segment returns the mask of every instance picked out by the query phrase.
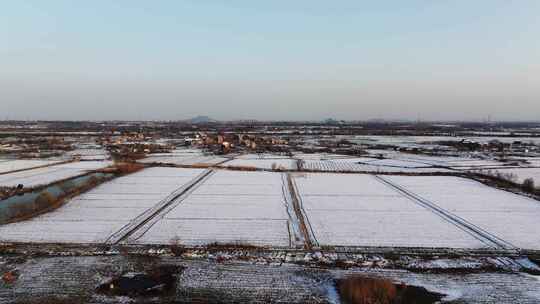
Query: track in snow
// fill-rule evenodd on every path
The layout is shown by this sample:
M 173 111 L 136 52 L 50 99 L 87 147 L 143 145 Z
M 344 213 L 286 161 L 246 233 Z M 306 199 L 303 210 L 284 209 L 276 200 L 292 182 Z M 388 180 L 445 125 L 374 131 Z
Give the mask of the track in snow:
M 404 195 L 421 206 L 429 210 L 476 238 L 492 248 L 506 250 L 518 250 L 518 248 L 510 243 L 501 239 L 494 235 L 458 216 L 440 207 L 436 204 L 386 179 L 377 175 L 372 176 L 382 183 L 394 189 L 398 192 Z

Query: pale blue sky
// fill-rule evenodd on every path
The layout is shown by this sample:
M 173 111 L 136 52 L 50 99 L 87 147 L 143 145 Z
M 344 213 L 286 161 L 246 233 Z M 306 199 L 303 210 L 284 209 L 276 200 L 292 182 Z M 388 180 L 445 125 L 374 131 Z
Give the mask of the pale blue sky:
M 276 119 L 299 120 L 332 117 L 346 119 L 482 119 L 489 115 L 497 119 L 540 120 L 540 0 L 507 1 L 489 0 L 421 1 L 306 1 L 202 0 L 178 1 L 29 1 L 0 1 L 0 119 L 181 119 L 200 114 L 222 119 Z

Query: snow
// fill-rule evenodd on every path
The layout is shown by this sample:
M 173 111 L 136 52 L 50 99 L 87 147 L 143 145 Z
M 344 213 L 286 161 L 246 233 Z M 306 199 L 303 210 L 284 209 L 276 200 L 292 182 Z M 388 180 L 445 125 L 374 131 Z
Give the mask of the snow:
M 202 245 L 206 245 L 214 243 L 227 244 L 270 246 L 288 246 L 289 242 L 287 231 L 287 220 L 278 220 L 214 219 L 207 220 L 203 218 L 197 218 L 193 219 L 171 220 L 162 220 L 152 227 L 150 236 L 141 238 L 141 243 L 164 244 L 173 244 L 176 242 L 183 245 L 189 245 L 193 246 Z
M 306 160 L 318 160 L 337 159 L 345 159 L 352 158 L 349 156 L 336 154 L 326 153 L 298 153 L 293 155 L 293 158 L 297 159 Z
M 43 160 L 33 159 L 25 160 L 23 159 L 7 160 L 3 159 L 5 160 L 0 160 L 0 173 L 4 173 L 13 171 L 22 170 L 38 167 L 49 165 L 56 163 L 61 162 L 60 160 Z
M 493 172 L 498 172 L 508 174 L 508 173 L 515 174 L 518 183 L 523 183 L 524 180 L 528 178 L 532 178 L 535 182 L 536 187 L 540 187 L 540 168 L 516 168 L 506 169 L 498 168 L 490 171 Z M 485 173 L 488 171 L 479 170 L 475 170 L 475 172 Z
M 45 185 L 62 180 L 84 174 L 88 171 L 104 168 L 111 165 L 113 163 L 106 161 L 85 161 L 83 162 L 76 162 L 45 167 L 42 168 L 32 169 L 0 175 L 0 186 L 13 187 L 17 186 L 19 184 L 23 184 L 26 188 L 30 188 Z
M 428 211 L 415 204 L 397 192 L 380 182 L 370 175 L 308 174 L 298 174 L 295 178 L 307 218 L 312 227 L 315 237 L 320 245 L 349 246 L 380 246 L 476 248 L 483 247 L 482 243 Z
M 97 243 L 102 242 L 137 216 L 155 205 L 161 200 L 188 181 L 202 173 L 200 169 L 158 168 L 149 168 L 105 183 L 71 200 L 57 210 L 47 213 L 26 221 L 0 226 L 0 241 L 29 242 L 91 243 Z
M 180 165 L 215 165 L 229 160 L 226 158 L 214 155 L 205 155 L 201 150 L 195 149 L 178 149 L 173 151 L 170 153 L 165 153 L 151 154 L 147 157 L 143 159 L 138 161 L 142 163 L 158 163 Z
M 489 167 L 501 167 L 505 164 L 494 160 L 486 160 L 469 157 L 433 156 L 405 153 L 392 150 L 368 150 L 369 155 L 362 157 L 353 157 L 341 155 L 326 154 L 322 153 L 318 154 L 296 154 L 295 158 L 304 160 L 304 168 L 310 170 L 338 172 L 341 171 L 364 172 L 426 173 L 433 172 L 450 172 L 453 170 L 437 167 L 444 167 L 461 170 Z M 378 155 L 383 155 L 385 159 L 378 159 Z
M 289 246 L 288 228 L 289 220 L 282 192 L 282 174 L 262 172 L 219 171 L 213 175 L 168 213 L 137 241 L 141 243 L 152 244 L 169 244 L 174 241 L 184 245 L 201 245 L 210 244 L 215 242 L 228 244 L 235 243 L 269 246 Z
M 92 148 L 79 148 L 73 150 L 66 153 L 66 155 L 68 155 L 71 157 L 78 156 L 82 160 L 103 160 L 110 159 L 110 155 L 108 151 L 104 149 Z
M 540 203 L 529 198 L 489 187 L 478 182 L 464 178 L 439 176 L 424 177 L 420 176 L 388 176 L 387 178 L 393 182 L 451 212 L 480 227 L 494 235 L 518 247 L 526 249 L 540 249 L 540 237 L 538 233 L 540 213 Z
M 236 159 L 250 160 L 267 159 L 288 159 L 288 157 L 275 154 L 262 153 L 256 154 L 249 153 L 247 154 L 242 154 L 237 156 Z
M 495 160 L 474 158 L 474 154 L 457 157 L 458 156 L 435 156 L 419 154 L 413 154 L 390 150 L 368 150 L 373 156 L 381 154 L 387 159 L 397 160 L 425 165 L 449 167 L 457 169 L 482 168 L 483 167 L 499 167 L 504 166 L 504 164 Z
M 403 147 L 419 147 L 426 146 L 426 144 L 434 144 L 438 141 L 460 141 L 464 139 L 480 143 L 487 143 L 494 140 L 505 143 L 512 143 L 515 141 L 520 141 L 522 142 L 540 144 L 540 138 L 536 137 L 519 137 L 501 136 L 497 137 L 495 136 L 454 136 L 390 136 L 384 135 L 380 136 L 374 135 L 357 135 L 352 138 L 348 138 L 350 141 L 362 144 L 370 144 L 393 145 Z
M 297 169 L 296 160 L 284 158 L 262 158 L 260 159 L 235 159 L 225 163 L 221 166 L 228 167 L 244 167 L 249 168 L 270 169 L 274 169 L 293 170 Z
M 394 160 L 371 161 L 363 163 L 359 163 L 353 159 L 336 159 L 332 160 L 325 160 L 321 161 L 311 160 L 306 160 L 303 165 L 303 169 L 308 170 L 335 172 L 371 172 L 375 173 L 379 172 L 398 173 L 421 173 L 444 172 L 449 172 L 450 170 L 442 168 L 438 168 L 420 165 L 404 161 Z
M 370 165 L 381 166 L 395 167 L 410 168 L 422 168 L 431 167 L 431 165 L 422 164 L 420 163 L 406 160 L 392 159 L 380 159 L 382 160 L 375 159 L 371 159 L 373 160 L 368 160 L 363 163 L 365 163 Z
M 438 248 L 484 248 L 485 244 L 368 174 L 302 173 L 293 173 L 308 223 L 320 245 L 339 246 L 386 246 Z M 165 213 L 160 215 L 146 233 L 142 232 L 129 241 L 144 244 L 169 244 L 173 241 L 186 245 L 201 245 L 213 243 L 237 243 L 281 247 L 289 246 L 292 217 L 284 193 L 284 174 L 272 172 L 252 172 L 216 170 L 214 174 L 195 187 L 190 194 L 177 199 Z M 152 208 L 171 193 L 199 176 L 204 170 L 155 167 L 118 178 L 103 184 L 73 199 L 59 209 L 30 220 L 0 227 L 0 241 L 57 242 L 69 242 L 88 243 L 101 242 L 139 215 Z M 491 188 L 469 179 L 446 176 L 384 176 L 389 180 L 478 226 L 504 240 L 524 249 L 540 249 L 540 236 L 537 232 L 540 215 L 540 203 L 528 198 Z M 79 172 L 107 164 L 102 162 L 78 162 L 4 175 L 0 175 L 0 181 L 8 175 L 11 182 L 56 179 L 63 172 Z

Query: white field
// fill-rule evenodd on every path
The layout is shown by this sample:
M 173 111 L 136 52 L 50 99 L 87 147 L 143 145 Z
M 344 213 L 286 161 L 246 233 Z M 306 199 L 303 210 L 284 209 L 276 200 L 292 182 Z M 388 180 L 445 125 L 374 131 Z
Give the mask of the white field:
M 500 167 L 505 164 L 494 160 L 474 158 L 472 154 L 468 157 L 462 156 L 463 157 L 443 156 L 434 156 L 417 154 L 405 153 L 397 151 L 383 150 L 368 150 L 373 156 L 381 154 L 386 158 L 390 159 L 403 161 L 425 165 L 451 167 L 457 169 L 481 168 L 484 167 Z
M 214 155 L 205 155 L 201 150 L 195 149 L 179 149 L 172 151 L 172 153 L 167 153 L 151 154 L 147 157 L 138 161 L 138 162 L 143 163 L 158 163 L 178 165 L 205 165 L 209 166 L 218 164 L 228 160 L 228 158 L 226 158 Z
M 0 159 L 0 173 L 4 173 L 13 171 L 22 170 L 38 167 L 49 165 L 56 163 L 61 162 L 60 160 L 46 160 L 30 159 L 26 160 L 22 159 Z
M 448 172 L 452 170 L 432 167 L 448 167 L 453 169 L 462 170 L 489 167 L 501 167 L 505 164 L 494 160 L 485 160 L 469 157 L 435 156 L 413 154 L 390 150 L 367 150 L 370 154 L 365 157 L 352 157 L 348 156 L 319 153 L 309 154 L 298 154 L 293 157 L 305 160 L 306 168 L 311 170 L 334 171 L 375 172 L 416 172 L 420 173 L 425 172 Z M 376 157 L 382 154 L 386 159 L 377 159 Z
M 495 169 L 491 172 L 510 173 L 514 174 L 517 178 L 516 182 L 521 183 L 523 183 L 524 180 L 528 178 L 532 178 L 535 182 L 536 187 L 540 187 L 540 168 L 513 168 L 509 169 Z M 474 170 L 477 172 L 484 172 L 481 170 Z
M 242 154 L 235 157 L 237 159 L 251 160 L 256 159 L 286 159 L 289 157 L 276 154 L 262 153 L 256 154 L 250 153 L 246 153 L 248 154 Z
M 306 160 L 304 163 L 303 168 L 307 170 L 325 171 L 332 172 L 348 171 L 351 172 L 371 172 L 375 173 L 379 172 L 398 173 L 420 173 L 443 172 L 449 172 L 450 170 L 442 168 L 438 168 L 420 165 L 413 163 L 396 160 L 383 160 L 387 163 L 377 164 L 377 161 L 371 162 L 373 161 L 366 162 L 365 158 L 361 161 L 365 163 L 360 163 L 355 159 L 334 159 L 332 160 L 323 160 L 319 161 L 315 160 Z M 396 165 L 404 165 L 402 167 Z
M 81 160 L 103 160 L 110 159 L 110 155 L 108 151 L 106 149 L 90 148 L 79 148 L 74 150 L 73 150 L 66 153 L 66 155 L 68 155 L 71 157 L 76 156 L 80 157 Z
M 458 141 L 465 139 L 481 143 L 486 143 L 493 140 L 497 140 L 504 143 L 511 143 L 515 141 L 530 142 L 537 144 L 540 144 L 540 138 L 536 137 L 514 137 L 476 136 L 457 137 L 443 136 L 397 136 L 375 135 L 357 135 L 348 140 L 355 142 L 364 143 L 393 145 L 405 147 L 421 146 L 425 143 L 431 143 L 433 144 L 437 141 Z
M 344 155 L 325 153 L 297 153 L 293 155 L 293 158 L 297 159 L 308 160 L 319 160 L 338 159 L 345 159 L 352 158 L 352 157 Z
M 27 242 L 89 243 L 100 243 L 140 214 L 154 206 L 172 192 L 203 172 L 197 169 L 158 168 L 149 168 L 136 173 L 115 179 L 75 198 L 56 210 L 26 221 L 0 226 L 0 241 Z
M 540 157 L 535 157 L 531 158 L 526 158 L 525 161 L 526 159 L 529 163 L 531 167 L 540 167 Z
M 113 162 L 105 161 L 85 161 L 81 162 L 77 162 L 69 163 L 34 169 L 32 169 L 0 175 L 0 186 L 10 187 L 14 187 L 22 183 L 26 188 L 30 188 L 49 184 L 58 181 L 77 176 L 85 173 L 88 171 L 104 168 L 111 165 Z
M 221 166 L 228 167 L 245 167 L 249 168 L 270 169 L 274 169 L 293 170 L 297 169 L 296 160 L 285 158 L 262 158 L 258 159 L 236 159 L 229 161 Z
M 289 219 L 282 192 L 282 185 L 281 174 L 262 172 L 218 171 L 168 213 L 142 236 L 138 239 L 138 243 L 155 244 L 168 244 L 175 242 L 186 245 L 202 245 L 214 243 L 229 244 L 233 243 L 272 246 L 289 246 L 289 235 L 288 231 Z
M 417 162 L 407 160 L 393 159 L 369 159 L 360 162 L 362 163 L 377 166 L 397 167 L 404 168 L 424 168 L 431 167 L 431 165 L 419 163 Z
M 540 236 L 538 232 L 540 227 L 540 202 L 504 191 L 492 188 L 468 179 L 453 177 L 423 177 L 387 176 L 386 178 L 399 185 L 478 226 L 498 237 L 518 247 L 528 249 L 540 249 Z
M 417 205 L 394 190 L 383 184 L 370 175 L 353 174 L 298 174 L 295 178 L 307 218 L 312 227 L 315 237 L 320 245 L 347 246 L 386 246 L 409 247 L 431 247 L 476 248 L 484 247 L 482 243 L 429 211 Z

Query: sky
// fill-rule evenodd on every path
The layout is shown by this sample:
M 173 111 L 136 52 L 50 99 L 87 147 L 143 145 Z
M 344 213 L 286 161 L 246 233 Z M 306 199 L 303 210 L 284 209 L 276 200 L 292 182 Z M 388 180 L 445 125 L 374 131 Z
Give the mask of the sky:
M 245 0 L 178 0 L 164 1 L 110 0 L 75 1 L 47 0 L 0 1 L 0 119 L 81 120 L 179 120 L 203 114 L 221 120 L 247 119 L 270 120 L 317 120 L 327 118 L 351 120 L 379 119 L 440 120 L 483 120 L 490 116 L 494 120 L 540 120 L 540 0 L 457 0 L 361 1 L 277 0 L 267 1 Z

